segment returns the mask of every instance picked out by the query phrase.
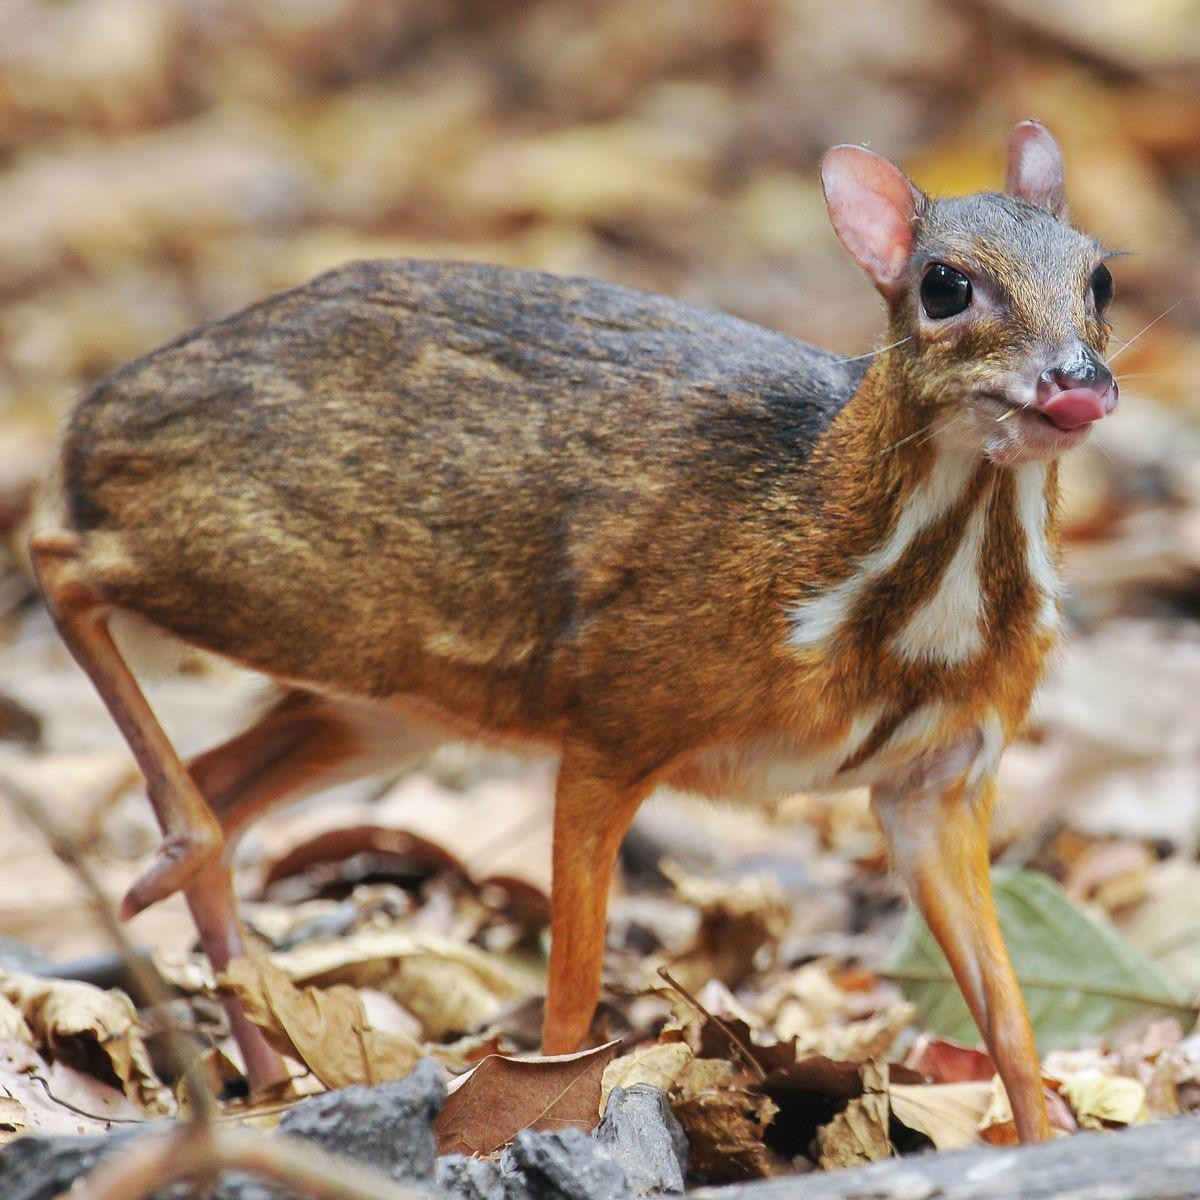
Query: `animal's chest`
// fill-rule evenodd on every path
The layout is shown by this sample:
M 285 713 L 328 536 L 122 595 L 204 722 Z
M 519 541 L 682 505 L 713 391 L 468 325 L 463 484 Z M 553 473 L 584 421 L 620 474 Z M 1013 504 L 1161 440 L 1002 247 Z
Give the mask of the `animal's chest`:
M 811 588 L 788 612 L 788 649 L 795 659 L 795 688 L 786 719 L 767 737 L 712 747 L 698 765 L 707 793 L 768 797 L 799 791 L 883 783 L 927 751 L 968 736 L 980 744 L 977 775 L 993 769 L 1001 747 L 1023 718 L 1058 624 L 1058 575 L 1047 529 L 1050 515 L 1046 468 L 1038 464 L 1007 472 L 942 457 L 906 499 L 874 548 L 850 564 L 844 577 L 824 588 Z

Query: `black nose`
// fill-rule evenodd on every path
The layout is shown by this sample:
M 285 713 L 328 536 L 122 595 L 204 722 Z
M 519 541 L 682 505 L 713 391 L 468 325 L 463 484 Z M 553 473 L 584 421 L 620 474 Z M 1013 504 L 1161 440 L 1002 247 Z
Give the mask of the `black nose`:
M 1102 394 L 1113 385 L 1113 377 L 1108 368 L 1091 354 L 1085 352 L 1044 372 L 1041 378 L 1048 384 L 1066 390 L 1077 388 L 1090 388 Z

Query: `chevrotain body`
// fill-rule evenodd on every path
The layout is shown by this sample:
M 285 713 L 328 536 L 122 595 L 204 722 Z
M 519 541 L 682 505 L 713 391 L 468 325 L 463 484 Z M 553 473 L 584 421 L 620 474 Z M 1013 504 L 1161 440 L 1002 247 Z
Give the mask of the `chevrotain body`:
M 1064 222 L 1059 151 L 1042 127 L 1027 122 L 1012 135 L 1007 192 L 931 202 L 886 161 L 850 146 L 830 152 L 823 174 L 835 230 L 889 303 L 886 348 L 849 361 L 728 316 L 607 284 L 474 264 L 357 262 L 196 331 L 116 372 L 71 413 L 32 549 L 58 627 L 131 738 L 167 836 L 162 859 L 129 895 L 130 912 L 183 886 L 216 965 L 242 951 L 218 844 L 269 803 L 468 737 L 551 750 L 562 756 L 556 813 L 554 931 L 545 1043 L 560 1052 L 583 1038 L 597 994 L 607 882 L 620 837 L 642 797 L 664 781 L 711 795 L 775 795 L 798 788 L 870 784 L 895 863 L 942 943 L 1012 1095 L 1022 1137 L 1046 1135 L 1035 1049 L 995 923 L 987 877 L 986 831 L 996 759 L 1024 717 L 1058 624 L 1055 460 L 1117 396 L 1101 358 L 1107 336 L 1099 247 Z M 112 609 L 132 611 L 172 634 L 273 676 L 287 691 L 254 728 L 182 769 L 103 628 Z M 232 1010 L 252 1073 L 268 1077 L 277 1065 Z

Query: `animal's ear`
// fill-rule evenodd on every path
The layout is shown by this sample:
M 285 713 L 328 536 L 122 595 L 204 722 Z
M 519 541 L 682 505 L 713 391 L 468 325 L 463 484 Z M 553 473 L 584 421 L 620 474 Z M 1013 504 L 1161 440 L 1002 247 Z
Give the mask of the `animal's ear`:
M 1035 120 L 1026 120 L 1016 126 L 1009 138 L 1006 191 L 1050 212 L 1060 219 L 1065 218 L 1067 209 L 1063 179 L 1063 156 L 1057 142 L 1041 123 Z
M 866 271 L 884 297 L 894 297 L 902 281 L 914 247 L 916 220 L 926 200 L 897 166 L 879 155 L 860 146 L 840 145 L 831 149 L 822 160 L 821 175 L 825 198 L 835 232 L 856 263 Z

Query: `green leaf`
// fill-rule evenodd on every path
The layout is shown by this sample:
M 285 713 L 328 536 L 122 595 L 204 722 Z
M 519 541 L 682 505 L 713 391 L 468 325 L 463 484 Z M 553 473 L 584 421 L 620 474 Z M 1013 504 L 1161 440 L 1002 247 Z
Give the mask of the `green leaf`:
M 1173 1013 L 1186 1021 L 1199 1011 L 1183 986 L 1141 956 L 1113 927 L 1076 907 L 1053 881 L 1040 873 L 999 867 L 992 873 L 996 904 L 1004 937 L 1027 1003 L 1041 1051 L 1077 1045 L 1087 1035 L 1103 1035 L 1133 1018 Z M 896 980 L 917 1011 L 919 1022 L 936 1033 L 972 1044 L 979 1035 L 950 973 L 946 959 L 916 910 L 910 912 L 898 950 L 884 974 Z

